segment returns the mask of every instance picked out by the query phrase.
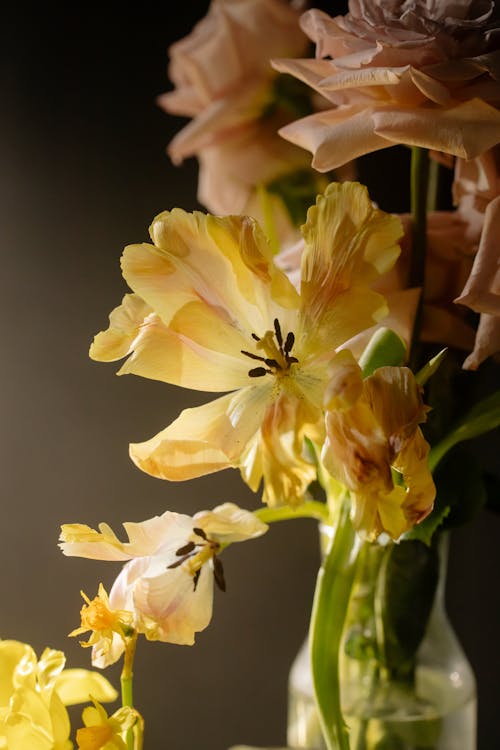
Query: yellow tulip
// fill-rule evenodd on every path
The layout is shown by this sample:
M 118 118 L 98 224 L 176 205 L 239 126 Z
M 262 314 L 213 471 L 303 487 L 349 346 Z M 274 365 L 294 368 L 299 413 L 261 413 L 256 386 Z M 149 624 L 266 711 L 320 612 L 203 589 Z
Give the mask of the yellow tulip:
M 238 468 L 247 484 L 255 491 L 264 480 L 263 501 L 271 505 L 301 503 L 307 485 L 315 478 L 316 468 L 303 453 L 305 437 L 320 443 L 324 438 L 323 399 L 328 377 L 328 365 L 337 347 L 387 314 L 385 299 L 371 288 L 374 279 L 391 267 L 399 254 L 400 220 L 373 207 L 365 187 L 355 183 L 333 183 L 310 210 L 303 229 L 304 241 L 300 293 L 274 263 L 267 240 L 254 220 L 247 217 L 222 218 L 177 210 L 159 215 L 151 227 L 152 244 L 126 247 L 122 260 L 123 275 L 136 294 L 126 296 L 122 305 L 111 313 L 109 329 L 97 335 L 89 353 L 95 359 L 109 361 L 130 355 L 120 370 L 199 390 L 229 393 L 205 405 L 183 411 L 172 424 L 147 442 L 131 445 L 131 457 L 143 471 L 164 479 L 184 480 L 230 467 Z

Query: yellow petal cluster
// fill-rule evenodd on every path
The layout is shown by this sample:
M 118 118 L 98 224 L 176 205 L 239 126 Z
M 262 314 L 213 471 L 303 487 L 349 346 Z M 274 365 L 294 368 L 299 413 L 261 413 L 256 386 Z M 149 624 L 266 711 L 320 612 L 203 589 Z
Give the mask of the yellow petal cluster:
M 129 707 L 121 707 L 110 717 L 98 701 L 93 700 L 94 706 L 85 708 L 82 714 L 82 719 L 85 726 L 77 730 L 76 739 L 79 750 L 127 750 L 125 739 L 125 734 L 134 724 L 137 720 L 137 713 Z
M 70 750 L 73 746 L 70 740 L 70 722 L 66 706 L 87 701 L 91 693 L 102 701 L 116 700 L 117 693 L 102 675 L 83 669 L 64 669 L 65 657 L 62 652 L 46 648 L 38 661 L 30 645 L 16 641 L 0 641 L 0 747 L 13 750 Z
M 353 525 L 363 537 L 373 540 L 384 531 L 395 540 L 424 518 L 431 512 L 435 496 L 435 487 L 427 463 L 429 447 L 423 436 L 419 426 L 425 419 L 427 409 L 422 400 L 420 387 L 409 369 L 402 367 L 382 367 L 363 380 L 360 368 L 348 351 L 342 351 L 332 366 L 332 378 L 327 394 L 327 436 L 322 457 L 327 470 L 351 492 Z
M 84 647 L 93 647 L 95 663 L 106 661 L 109 653 L 115 650 L 121 651 L 125 642 L 127 634 L 133 629 L 133 613 L 129 611 L 112 609 L 110 604 L 108 595 L 101 582 L 99 586 L 98 594 L 92 601 L 82 591 L 81 593 L 85 603 L 81 610 L 81 626 L 72 631 L 69 635 L 73 637 L 91 631 L 90 639 L 79 643 Z

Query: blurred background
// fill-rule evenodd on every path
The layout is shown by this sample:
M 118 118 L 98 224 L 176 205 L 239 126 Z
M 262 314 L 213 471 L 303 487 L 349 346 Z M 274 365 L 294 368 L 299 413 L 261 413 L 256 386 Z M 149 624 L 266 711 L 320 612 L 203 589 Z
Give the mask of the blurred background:
M 204 402 L 205 396 L 133 377 L 116 378 L 116 366 L 90 362 L 86 352 L 94 334 L 107 326 L 107 315 L 127 290 L 118 266 L 123 245 L 147 240 L 147 227 L 156 213 L 176 205 L 191 210 L 196 207 L 196 164 L 191 161 L 176 170 L 165 155 L 165 146 L 183 123 L 166 115 L 155 105 L 155 97 L 169 87 L 166 75 L 167 45 L 186 34 L 205 13 L 208 2 L 186 0 L 179 4 L 47 4 L 30 13 L 21 3 L 3 12 L 0 79 L 3 111 L 0 123 L 0 245 L 2 276 L 1 461 L 3 522 L 0 526 L 0 637 L 31 642 L 38 654 L 46 645 L 66 651 L 71 666 L 89 666 L 90 655 L 66 634 L 79 624 L 80 588 L 93 598 L 100 580 L 109 588 L 119 569 L 115 564 L 64 558 L 56 546 L 60 523 L 110 524 L 119 534 L 121 521 L 140 521 L 169 509 L 190 513 L 229 500 L 253 508 L 258 502 L 232 470 L 187 483 L 171 484 L 143 475 L 128 459 L 128 443 L 147 439 L 169 423 L 182 407 Z M 223 750 L 233 744 L 278 745 L 285 743 L 287 677 L 290 664 L 305 636 L 318 560 L 317 529 L 306 520 L 275 526 L 266 537 L 228 551 L 224 559 L 228 589 L 225 595 L 216 592 L 213 622 L 192 648 L 140 642 L 136 667 L 136 703 L 146 719 L 146 748 Z M 478 520 L 453 534 L 448 589 L 448 612 L 479 680 L 479 750 L 500 748 L 498 713 L 498 569 L 500 518 L 485 511 Z M 384 171 L 374 155 L 363 162 L 362 175 L 382 209 L 407 211 L 408 195 L 391 176 L 406 163 L 406 152 L 396 148 L 384 152 Z

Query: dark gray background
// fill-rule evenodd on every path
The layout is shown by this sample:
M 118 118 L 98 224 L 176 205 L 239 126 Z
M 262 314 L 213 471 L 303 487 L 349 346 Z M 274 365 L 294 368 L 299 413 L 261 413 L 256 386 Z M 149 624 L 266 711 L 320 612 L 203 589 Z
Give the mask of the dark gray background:
M 92 597 L 100 580 L 109 588 L 118 570 L 114 564 L 63 558 L 56 547 L 59 525 L 68 521 L 95 525 L 104 519 L 118 531 L 123 520 L 142 520 L 169 509 L 191 513 L 229 499 L 254 508 L 256 501 L 232 470 L 181 485 L 164 483 L 140 473 L 128 460 L 127 443 L 148 438 L 174 418 L 181 405 L 201 403 L 206 397 L 133 377 L 115 378 L 115 366 L 93 363 L 86 357 L 89 343 L 126 290 L 119 271 L 119 255 L 124 244 L 146 240 L 148 224 L 159 211 L 178 205 L 190 210 L 195 207 L 196 164 L 174 170 L 163 149 L 182 122 L 166 116 L 155 106 L 154 97 L 166 89 L 166 48 L 204 14 L 207 2 L 178 3 L 144 3 L 134 10 L 110 2 L 103 8 L 91 4 L 47 5 L 34 13 L 19 3 L 3 17 L 1 56 L 0 182 L 2 295 L 1 442 L 3 522 L 0 527 L 0 637 L 30 641 L 39 653 L 46 644 L 66 650 L 72 665 L 89 665 L 89 655 L 65 635 L 78 624 L 81 587 Z M 317 563 L 317 533 L 312 522 L 302 521 L 274 527 L 266 537 L 230 550 L 225 557 L 228 594 L 216 594 L 214 620 L 192 648 L 140 642 L 136 670 L 136 701 L 146 720 L 148 748 L 220 750 L 238 742 L 268 745 L 284 743 L 287 670 L 306 632 Z M 481 750 L 493 750 L 500 745 L 498 714 L 498 554 L 500 526 L 497 516 L 488 513 L 453 537 L 448 595 L 450 614 L 479 679 Z M 395 149 L 386 152 L 383 173 L 368 159 L 366 171 L 382 209 L 407 210 L 407 195 L 389 175 L 405 156 Z

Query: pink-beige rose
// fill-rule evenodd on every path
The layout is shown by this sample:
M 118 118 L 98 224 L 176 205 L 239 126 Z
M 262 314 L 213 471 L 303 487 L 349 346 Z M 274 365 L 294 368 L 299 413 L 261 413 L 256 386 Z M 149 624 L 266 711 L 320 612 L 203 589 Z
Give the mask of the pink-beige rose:
M 300 12 L 283 0 L 212 0 L 208 13 L 193 29 L 189 35 L 170 47 L 169 75 L 175 88 L 159 97 L 159 103 L 167 112 L 193 118 L 169 143 L 168 152 L 175 164 L 194 155 L 200 160 L 199 199 L 211 212 L 222 214 L 246 211 L 255 185 L 268 182 L 295 168 L 307 166 L 303 151 L 282 140 L 276 132 L 287 121 L 276 106 L 273 84 L 277 77 L 269 64 L 272 56 L 297 56 L 305 53 L 308 41 L 299 24 Z
M 287 140 L 313 152 L 313 167 L 320 171 L 327 171 L 361 155 L 400 143 L 432 149 L 466 159 L 474 158 L 500 142 L 500 72 L 499 27 L 493 0 L 464 0 L 460 3 L 447 0 L 437 3 L 432 0 L 381 2 L 377 0 L 350 0 L 348 15 L 333 18 L 314 8 L 301 17 L 301 26 L 316 45 L 316 59 L 283 59 L 273 61 L 276 69 L 296 76 L 322 95 L 333 106 L 285 126 L 280 132 Z

